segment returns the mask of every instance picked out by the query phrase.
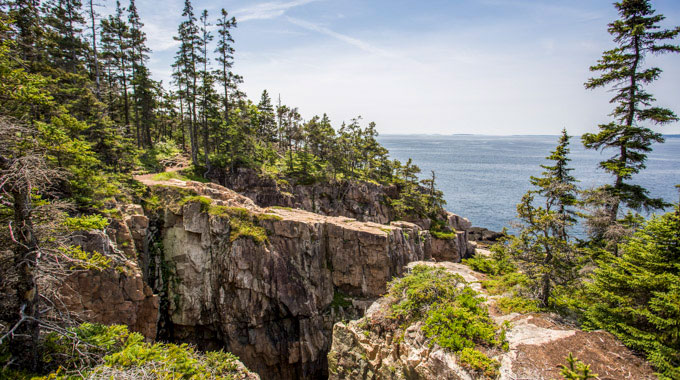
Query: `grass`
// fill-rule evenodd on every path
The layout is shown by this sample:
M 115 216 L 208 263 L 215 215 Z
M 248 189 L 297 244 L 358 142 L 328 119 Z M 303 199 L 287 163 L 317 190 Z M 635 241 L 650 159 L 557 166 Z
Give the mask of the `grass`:
M 197 173 L 197 169 L 192 168 L 187 170 L 177 171 L 169 171 L 156 174 L 152 177 L 153 180 L 158 181 L 165 181 L 174 179 L 184 181 L 193 181 L 197 182 L 206 183 L 211 182 L 205 178 L 201 175 Z
M 273 214 L 258 214 L 256 217 L 258 221 L 268 221 L 266 220 L 273 221 L 280 221 L 284 219 L 281 216 Z
M 185 181 L 189 180 L 189 178 L 175 171 L 171 171 L 169 172 L 164 172 L 153 175 L 152 179 L 156 181 L 165 181 L 175 179 Z
M 397 320 L 404 329 L 417 321 L 424 321 L 423 330 L 431 345 L 436 344 L 456 354 L 463 364 L 482 377 L 493 378 L 497 376 L 500 364 L 486 355 L 481 350 L 503 349 L 507 347 L 504 328 L 499 329 L 491 319 L 482 297 L 468 285 L 460 275 L 450 273 L 441 268 L 420 265 L 413 268 L 412 272 L 403 278 L 392 281 L 389 286 L 389 295 L 397 301 L 391 306 L 391 317 Z

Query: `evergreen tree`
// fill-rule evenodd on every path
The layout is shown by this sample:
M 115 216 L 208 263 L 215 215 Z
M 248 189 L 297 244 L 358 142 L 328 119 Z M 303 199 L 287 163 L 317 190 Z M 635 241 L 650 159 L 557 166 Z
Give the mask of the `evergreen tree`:
M 97 28 L 96 17 L 97 15 L 94 9 L 94 0 L 89 0 L 89 10 L 90 22 L 92 45 L 92 58 L 94 69 L 94 73 L 96 89 L 96 94 L 98 99 L 100 99 L 101 93 L 100 75 L 99 56 L 97 46 Z
M 82 39 L 82 31 L 85 21 L 81 13 L 82 9 L 82 4 L 80 0 L 53 0 L 49 3 L 47 13 L 46 22 L 50 30 L 50 35 L 47 40 L 49 54 L 52 59 L 52 64 L 57 67 L 74 74 L 82 70 L 81 58 L 85 53 L 86 45 Z
M 264 89 L 258 107 L 258 134 L 262 137 L 265 142 L 275 142 L 277 139 L 277 131 L 276 122 L 273 105 L 272 104 L 268 92 Z
M 230 31 L 238 25 L 234 17 L 229 18 L 227 11 L 223 8 L 221 11 L 221 16 L 217 22 L 218 30 L 218 34 L 217 47 L 215 51 L 218 55 L 216 59 L 220 66 L 218 73 L 218 77 L 224 92 L 223 104 L 224 110 L 224 119 L 229 121 L 229 92 L 233 85 L 234 74 L 230 72 L 233 65 L 234 41 Z
M 179 26 L 177 39 L 180 43 L 180 49 L 177 56 L 176 64 L 182 75 L 182 80 L 184 85 L 187 108 L 187 112 L 189 117 L 189 133 L 191 148 L 192 163 L 197 166 L 198 162 L 197 106 L 198 86 L 197 84 L 198 80 L 197 65 L 201 63 L 201 56 L 199 53 L 199 30 L 193 8 L 190 0 L 185 0 L 182 16 L 186 18 Z
M 621 257 L 611 257 L 599 263 L 599 267 L 595 272 L 593 282 L 587 286 L 587 294 L 592 303 L 586 311 L 586 326 L 611 332 L 625 343 L 629 347 L 646 353 L 648 358 L 661 373 L 663 379 L 676 379 L 680 377 L 680 307 L 680 206 L 676 205 L 675 211 L 659 217 L 655 216 L 628 241 L 620 246 Z
M 150 73 L 146 65 L 150 50 L 146 45 L 146 35 L 142 29 L 144 25 L 141 20 L 136 7 L 135 0 L 131 0 L 128 9 L 129 35 L 130 60 L 132 64 L 133 77 L 132 82 L 133 91 L 135 124 L 136 129 L 138 146 L 152 147 L 151 128 L 152 123 L 153 105 L 152 92 L 153 82 L 150 77 Z
M 520 221 L 520 231 L 518 235 L 510 239 L 508 248 L 511 254 L 531 281 L 530 286 L 532 293 L 544 306 L 548 306 L 555 285 L 567 285 L 576 278 L 576 267 L 578 260 L 578 250 L 569 239 L 568 230 L 574 223 L 570 208 L 575 202 L 576 187 L 574 178 L 568 173 L 572 170 L 567 167 L 569 137 L 564 129 L 557 147 L 547 159 L 553 161 L 554 165 L 541 165 L 545 170 L 540 177 L 532 177 L 531 182 L 535 189 L 527 192 L 517 206 L 517 214 Z M 537 194 L 543 202 L 543 206 L 535 206 Z
M 123 117 L 122 121 L 125 127 L 126 136 L 131 136 L 130 110 L 128 87 L 130 82 L 129 74 L 131 55 L 129 38 L 130 32 L 129 27 L 123 18 L 123 10 L 119 0 L 117 0 L 115 13 L 101 21 L 102 56 L 106 62 L 107 70 L 107 75 L 109 79 L 109 91 L 113 92 L 118 85 L 120 85 L 120 95 L 122 98 L 122 111 Z M 111 95 L 109 98 L 109 105 L 110 113 L 116 114 L 117 108 L 114 108 L 115 99 Z
M 212 41 L 213 37 L 209 30 L 210 24 L 208 21 L 208 13 L 205 9 L 200 16 L 200 31 L 199 48 L 202 59 L 203 68 L 200 74 L 202 84 L 201 91 L 201 107 L 204 150 L 204 162 L 207 172 L 210 171 L 209 148 L 209 137 L 208 116 L 209 112 L 208 109 L 213 82 L 208 67 L 209 62 L 208 55 L 208 44 Z
M 611 86 L 615 94 L 610 102 L 616 105 L 611 115 L 616 119 L 608 124 L 600 125 L 598 134 L 588 133 L 583 135 L 583 142 L 586 148 L 593 149 L 613 148 L 618 151 L 616 155 L 600 163 L 601 168 L 615 176 L 615 184 L 604 187 L 616 200 L 608 211 L 610 224 L 616 221 L 621 203 L 633 209 L 658 209 L 666 206 L 662 199 L 649 198 L 647 190 L 640 186 L 628 182 L 633 176 L 645 167 L 646 153 L 651 151 L 653 142 L 664 142 L 662 135 L 643 125 L 646 121 L 659 125 L 679 120 L 670 109 L 652 106 L 655 98 L 643 88 L 659 78 L 662 70 L 656 67 L 643 68 L 644 59 L 649 54 L 675 53 L 680 52 L 680 46 L 664 42 L 675 38 L 680 32 L 680 27 L 669 30 L 660 30 L 659 24 L 665 17 L 661 15 L 656 15 L 648 0 L 623 0 L 614 4 L 621 18 L 609 24 L 609 32 L 618 46 L 611 50 L 605 51 L 598 63 L 589 69 L 603 73 L 598 77 L 592 78 L 584 85 L 589 89 Z

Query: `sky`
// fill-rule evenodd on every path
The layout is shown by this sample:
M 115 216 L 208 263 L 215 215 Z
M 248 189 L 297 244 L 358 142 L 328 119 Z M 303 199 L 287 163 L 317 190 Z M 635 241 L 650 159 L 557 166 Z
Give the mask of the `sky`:
M 265 88 L 276 102 L 279 94 L 283 104 L 299 108 L 304 119 L 327 113 L 335 125 L 362 115 L 364 122 L 375 121 L 380 134 L 478 134 L 501 135 L 528 134 L 558 134 L 563 127 L 572 135 L 596 131 L 598 124 L 609 122 L 611 92 L 606 89 L 586 90 L 582 84 L 593 74 L 587 69 L 601 57 L 602 52 L 615 47 L 606 25 L 618 17 L 611 0 L 331 0 L 193 0 L 196 15 L 207 9 L 214 23 L 222 7 L 237 18 L 238 26 L 233 33 L 236 48 L 234 72 L 244 77 L 242 88 L 255 103 Z M 184 0 L 136 0 L 152 54 L 149 62 L 154 78 L 169 85 L 172 63 L 179 44 L 173 40 L 180 22 Z M 660 79 L 647 89 L 658 99 L 656 104 L 680 112 L 680 54 L 648 57 L 644 65 L 660 66 L 664 71 Z M 657 0 L 652 2 L 655 9 L 667 17 L 661 25 L 668 27 L 680 25 L 680 0 Z M 656 130 L 680 135 L 680 122 Z M 108 4 L 99 11 L 107 13 Z

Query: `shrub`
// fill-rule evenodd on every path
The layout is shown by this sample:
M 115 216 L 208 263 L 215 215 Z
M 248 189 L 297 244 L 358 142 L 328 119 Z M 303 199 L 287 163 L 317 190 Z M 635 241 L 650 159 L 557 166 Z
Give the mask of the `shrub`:
M 591 372 L 590 366 L 585 364 L 578 359 L 573 356 L 571 352 L 570 352 L 566 359 L 567 361 L 567 365 L 561 365 L 561 375 L 567 380 L 582 380 L 597 379 L 598 375 Z
M 239 370 L 238 357 L 221 351 L 200 353 L 186 343 L 182 345 L 158 343 L 153 344 L 144 342 L 144 337 L 137 333 L 129 332 L 126 326 L 107 326 L 86 323 L 71 330 L 80 342 L 80 350 L 73 350 L 71 345 L 73 341 L 63 337 L 57 337 L 54 333 L 50 337 L 50 355 L 53 360 L 65 355 L 67 359 L 61 360 L 62 368 L 44 379 L 68 379 L 71 372 L 87 378 L 134 378 L 144 374 L 161 379 L 189 378 L 194 379 L 232 379 L 243 378 L 243 371 Z M 88 358 L 81 357 L 86 351 Z M 93 367 L 96 362 L 102 363 Z
M 585 312 L 585 327 L 590 328 L 607 330 L 623 341 L 627 346 L 647 354 L 647 358 L 661 372 L 662 378 L 680 379 L 680 301 L 680 207 L 676 206 L 675 211 L 659 217 L 654 217 L 626 243 L 620 246 L 620 257 L 610 257 L 608 261 L 600 261 L 599 267 L 595 272 L 592 283 L 586 285 L 586 292 L 592 303 Z
M 391 309 L 391 317 L 397 319 L 404 328 L 416 321 L 424 321 L 423 332 L 432 344 L 436 344 L 457 354 L 462 363 L 466 363 L 469 368 L 487 377 L 495 377 L 498 373 L 499 363 L 477 349 L 479 346 L 489 349 L 506 348 L 505 328 L 498 329 L 490 317 L 483 298 L 467 284 L 460 275 L 450 273 L 441 268 L 420 265 L 413 268 L 412 272 L 403 278 L 392 281 L 389 286 L 389 295 L 396 300 Z
M 539 305 L 538 301 L 533 299 L 529 299 L 519 296 L 514 296 L 510 297 L 501 297 L 496 300 L 496 306 L 504 313 L 510 313 L 514 312 L 521 313 L 526 313 L 539 312 L 543 310 Z
M 64 247 L 58 247 L 59 251 L 65 256 L 71 258 L 73 262 L 71 269 L 82 268 L 84 269 L 103 270 L 107 269 L 111 267 L 111 259 L 95 251 L 90 253 L 83 250 L 78 246 L 66 246 Z
M 109 225 L 108 219 L 100 215 L 96 214 L 90 215 L 85 215 L 77 217 L 67 217 L 64 221 L 64 226 L 70 230 L 75 231 L 102 230 Z

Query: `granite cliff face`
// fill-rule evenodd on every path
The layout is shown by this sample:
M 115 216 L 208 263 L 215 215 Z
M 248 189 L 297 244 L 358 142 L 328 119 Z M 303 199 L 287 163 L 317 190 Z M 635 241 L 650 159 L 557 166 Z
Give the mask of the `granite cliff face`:
M 61 303 L 55 305 L 62 311 L 67 311 L 78 320 L 106 324 L 125 324 L 132 330 L 140 333 L 150 340 L 155 339 L 159 314 L 159 298 L 144 280 L 143 272 L 136 258 L 144 253 L 138 250 L 147 233 L 148 219 L 141 214 L 141 207 L 127 208 L 132 213 L 123 216 L 120 220 L 114 220 L 106 233 L 99 231 L 77 231 L 71 238 L 73 244 L 81 247 L 84 251 L 100 253 L 111 260 L 110 268 L 101 271 L 93 269 L 77 271 L 64 279 L 55 290 Z
M 332 183 L 318 183 L 310 185 L 292 184 L 269 177 L 264 176 L 251 169 L 241 168 L 233 173 L 223 171 L 214 175 L 217 182 L 251 199 L 259 206 L 264 207 L 279 206 L 296 208 L 328 216 L 345 216 L 361 221 L 373 222 L 386 224 L 394 220 L 393 210 L 388 206 L 389 202 L 388 197 L 396 197 L 398 193 L 396 186 L 386 186 L 365 182 L 340 181 Z
M 499 379 L 551 379 L 560 378 L 559 365 L 565 364 L 565 358 L 570 353 L 587 363 L 600 379 L 657 379 L 647 363 L 629 350 L 611 334 L 602 331 L 584 332 L 562 322 L 555 316 L 539 313 L 502 315 L 493 308 L 493 299 L 488 299 L 492 318 L 499 326 L 506 321 L 511 324 L 506 334 L 510 349 L 506 352 L 501 351 L 493 357 L 501 363 Z M 340 322 L 334 326 L 332 347 L 328 356 L 330 379 L 433 379 L 472 380 L 480 377 L 460 363 L 456 356 L 435 344 L 431 344 L 422 330 L 422 322 L 411 325 L 403 332 L 383 329 L 377 321 L 389 313 L 389 300 L 381 298 L 370 307 L 363 318 L 346 323 Z M 479 282 L 481 275 L 460 264 L 450 263 L 410 263 L 411 266 L 418 264 L 442 266 L 452 273 L 459 274 L 478 291 L 482 291 Z
M 221 186 L 191 182 L 177 183 L 173 186 L 156 186 L 152 190 L 169 205 L 163 211 L 163 260 L 169 268 L 168 313 L 171 324 L 170 339 L 192 342 L 205 349 L 223 348 L 239 356 L 248 367 L 266 377 L 284 378 L 320 378 L 326 375 L 326 354 L 330 346 L 332 324 L 339 319 L 362 314 L 365 307 L 386 291 L 387 281 L 400 274 L 408 262 L 431 259 L 434 239 L 417 225 L 404 222 L 383 225 L 341 217 L 324 216 L 300 210 L 280 208 L 260 208 L 249 199 Z M 244 223 L 266 232 L 266 239 L 260 242 L 256 237 L 243 234 Z M 181 204 L 178 200 L 186 193 L 197 194 L 206 198 Z

